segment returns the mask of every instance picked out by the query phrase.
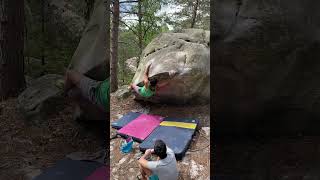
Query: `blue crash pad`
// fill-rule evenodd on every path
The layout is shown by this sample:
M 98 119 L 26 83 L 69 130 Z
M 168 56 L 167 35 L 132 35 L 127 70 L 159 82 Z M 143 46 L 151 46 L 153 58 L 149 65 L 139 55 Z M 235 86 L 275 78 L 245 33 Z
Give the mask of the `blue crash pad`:
M 128 113 L 118 120 L 115 121 L 111 123 L 112 128 L 119 129 L 120 129 L 129 123 L 133 120 L 140 116 L 143 113 L 135 112 L 130 112 Z
M 177 160 L 181 160 L 184 156 L 191 142 L 192 138 L 195 133 L 196 129 L 192 129 L 176 127 L 161 126 L 160 124 L 140 145 L 140 149 L 141 151 L 145 151 L 147 149 L 153 149 L 154 143 L 157 139 L 160 139 L 164 141 L 167 145 L 169 147 L 175 152 L 176 158 Z M 164 118 L 163 122 L 164 121 L 172 121 L 188 123 L 196 123 L 198 127 L 199 121 L 195 119 L 177 118 Z

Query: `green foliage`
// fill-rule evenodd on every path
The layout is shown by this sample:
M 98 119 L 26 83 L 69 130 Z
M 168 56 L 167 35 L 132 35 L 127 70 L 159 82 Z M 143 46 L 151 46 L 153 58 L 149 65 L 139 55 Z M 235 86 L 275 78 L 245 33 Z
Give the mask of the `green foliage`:
M 174 17 L 168 17 L 164 20 L 169 24 L 172 25 L 176 30 L 188 28 L 190 28 L 192 20 L 192 16 L 194 8 L 196 1 L 194 0 L 175 0 L 171 2 L 178 6 L 182 7 L 181 11 L 177 12 L 172 16 Z M 210 29 L 210 0 L 199 0 L 199 4 L 197 12 L 195 27 L 193 28 L 198 28 L 208 30 Z
M 136 42 L 136 37 L 134 33 L 132 31 L 128 30 L 123 30 L 125 31 L 120 31 L 119 36 L 119 47 L 118 51 L 119 51 L 118 55 L 119 61 L 118 60 L 119 66 L 118 65 L 119 69 L 118 74 L 119 85 L 129 84 L 132 78 L 133 78 L 133 74 L 128 73 L 128 72 L 125 68 L 125 60 L 126 60 L 132 57 L 138 57 L 139 55 L 139 48 Z
M 143 47 L 144 47 L 156 36 L 161 32 L 163 24 L 164 15 L 157 15 L 157 12 L 160 11 L 161 7 L 162 7 L 168 3 L 168 0 L 142 0 L 141 3 L 141 8 L 142 14 L 141 25 L 141 27 L 137 20 L 136 23 L 131 24 L 129 28 L 137 37 L 136 38 L 137 43 L 139 35 L 141 35 L 143 40 Z M 136 2 L 136 4 L 133 4 L 131 8 L 132 12 L 137 13 L 139 12 L 139 6 Z M 126 29 L 127 27 L 123 26 L 122 28 Z M 141 32 L 141 34 L 138 33 Z
M 50 17 L 50 13 L 46 6 L 45 12 L 44 25 L 44 34 L 42 31 L 42 27 L 41 4 L 37 1 L 31 0 L 29 1 L 25 1 L 25 10 L 26 15 L 25 24 L 25 51 L 24 49 L 25 57 L 25 73 L 32 77 L 38 77 L 44 74 L 50 73 L 59 74 L 64 74 L 64 69 L 68 66 L 70 61 L 79 41 L 80 40 L 69 36 L 56 26 Z M 45 65 L 43 66 L 41 61 L 42 55 L 44 55 Z M 79 8 L 79 12 L 82 7 L 77 7 Z
M 168 3 L 168 0 L 143 0 L 141 3 L 141 10 L 143 15 L 141 19 L 141 27 L 138 22 L 139 21 L 135 21 L 135 23 L 129 24 L 121 24 L 120 28 L 121 30 L 119 36 L 119 57 L 118 61 L 119 65 L 118 77 L 119 81 L 119 85 L 122 85 L 130 83 L 134 75 L 134 74 L 128 72 L 128 71 L 125 67 L 125 61 L 130 58 L 135 57 L 140 57 L 139 51 L 140 53 L 139 44 L 139 37 L 141 34 L 142 40 L 142 44 L 143 48 L 149 44 L 153 39 L 161 33 L 169 31 L 168 26 L 164 23 L 165 14 L 156 14 L 162 7 Z M 137 3 L 131 5 L 131 11 L 137 14 L 139 8 Z
M 139 32 L 142 32 L 143 48 L 144 48 L 156 37 L 161 33 L 170 31 L 168 25 L 172 25 L 175 30 L 178 30 L 184 28 L 190 28 L 193 10 L 195 1 L 189 0 L 141 0 L 141 10 L 143 14 L 141 21 L 141 26 L 140 27 L 137 19 L 134 23 L 129 24 L 129 23 L 124 24 L 120 23 L 120 28 L 121 30 L 119 40 L 119 71 L 118 70 L 119 84 L 121 85 L 130 83 L 134 74 L 129 74 L 125 68 L 125 61 L 130 58 L 140 56 L 139 51 Z M 195 28 L 209 29 L 210 18 L 209 14 L 210 10 L 210 0 L 199 0 L 199 5 L 196 19 Z M 169 4 L 173 4 L 182 7 L 182 11 L 175 13 L 172 18 L 165 12 L 160 14 L 160 9 Z M 131 11 L 138 14 L 139 8 L 138 3 L 136 3 L 131 5 Z

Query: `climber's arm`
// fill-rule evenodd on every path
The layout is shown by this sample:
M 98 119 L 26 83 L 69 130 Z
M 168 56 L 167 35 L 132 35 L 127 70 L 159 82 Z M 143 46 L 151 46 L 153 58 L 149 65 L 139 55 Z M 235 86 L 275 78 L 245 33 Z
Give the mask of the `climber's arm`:
M 72 70 L 68 70 L 66 73 L 65 78 L 65 92 L 69 91 L 69 90 L 75 86 L 79 87 L 80 81 L 83 77 L 84 76 L 80 73 L 76 71 Z
M 149 74 L 149 71 L 151 64 L 149 64 L 144 74 L 144 85 L 147 90 L 149 82 L 148 76 Z
M 132 84 L 130 85 L 131 89 L 132 89 L 138 94 L 140 94 L 139 89 L 140 87 L 134 84 Z

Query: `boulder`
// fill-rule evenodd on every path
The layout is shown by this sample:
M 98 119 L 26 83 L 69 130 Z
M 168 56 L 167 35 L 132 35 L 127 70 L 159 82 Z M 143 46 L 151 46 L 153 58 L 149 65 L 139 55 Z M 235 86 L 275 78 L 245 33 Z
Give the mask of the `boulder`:
M 280 133 L 291 131 L 295 132 L 305 129 L 309 129 L 316 124 L 320 123 L 314 120 L 320 117 L 320 86 L 319 82 L 320 72 L 320 32 L 319 20 L 320 14 L 316 7 L 320 2 L 315 0 L 304 2 L 296 0 L 272 1 L 257 1 L 251 0 L 225 1 L 219 0 L 215 1 L 214 10 L 215 17 L 213 23 L 214 51 L 213 55 L 214 63 L 213 90 L 214 94 L 213 98 L 215 117 L 219 126 L 218 130 L 226 130 L 232 132 L 236 130 L 254 130 L 272 133 L 276 131 Z
M 63 76 L 54 74 L 48 74 L 32 81 L 28 87 L 19 95 L 18 100 L 18 107 L 22 112 L 27 120 L 33 122 L 31 123 L 40 124 L 45 121 L 48 115 L 57 112 L 64 107 L 61 106 L 64 102 L 62 94 L 62 89 L 59 89 L 56 85 L 57 81 L 63 79 Z
M 29 76 L 25 75 L 26 85 L 28 87 L 32 84 L 33 78 Z
M 105 80 L 109 75 L 109 60 L 107 57 L 105 45 L 107 44 L 106 39 L 106 34 L 107 32 L 105 27 L 106 23 L 105 13 L 106 9 L 104 4 L 104 0 L 96 0 L 95 3 L 94 9 L 89 22 L 83 33 L 82 37 L 76 50 L 71 60 L 69 68 L 73 69 L 88 76 L 93 79 L 98 80 Z
M 135 74 L 136 70 L 137 72 L 138 63 L 137 65 L 138 61 L 138 57 L 135 57 L 128 59 L 125 61 L 127 71 L 128 70 L 130 71 L 128 72 Z
M 105 45 L 107 44 L 106 39 L 107 30 L 106 25 L 106 8 L 103 0 L 96 0 L 95 2 L 93 11 L 89 22 L 82 35 L 81 39 L 75 52 L 72 58 L 70 63 L 69 68 L 77 71 L 92 79 L 102 81 L 109 77 L 109 60 L 107 57 L 106 49 Z M 104 120 L 108 117 L 105 113 L 98 110 L 96 106 L 90 104 L 84 103 L 85 104 L 79 103 L 76 108 L 80 112 L 73 115 L 78 119 L 93 120 Z
M 157 91 L 157 97 L 145 99 L 145 100 L 157 103 L 177 103 L 181 104 L 193 102 L 207 102 L 210 98 L 210 71 L 209 32 L 201 29 L 187 29 L 177 33 L 168 32 L 170 33 L 163 33 L 151 41 L 142 53 L 140 62 L 138 68 L 132 81 L 136 84 L 143 82 L 143 75 L 147 66 L 151 63 L 149 74 L 149 77 L 158 79 L 159 85 L 167 84 Z M 142 99 L 138 95 L 136 99 Z
M 114 96 L 119 99 L 124 99 L 128 98 L 131 94 L 129 88 L 128 90 L 128 85 L 124 85 L 124 86 L 119 87 L 117 91 L 113 93 L 112 92 L 112 96 Z

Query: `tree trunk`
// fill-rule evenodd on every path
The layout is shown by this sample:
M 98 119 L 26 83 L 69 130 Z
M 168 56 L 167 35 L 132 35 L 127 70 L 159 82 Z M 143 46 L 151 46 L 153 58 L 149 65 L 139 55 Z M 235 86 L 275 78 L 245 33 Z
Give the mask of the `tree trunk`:
M 120 14 L 119 7 L 119 0 L 114 0 L 113 9 L 113 18 L 112 37 L 112 45 L 111 64 L 110 62 L 111 68 L 110 66 L 111 74 L 111 79 L 110 81 L 111 85 L 110 90 L 111 92 L 115 92 L 118 88 L 117 68 L 118 64 L 118 42 L 119 24 L 119 12 Z
M 25 27 L 24 32 L 25 39 L 24 42 L 24 49 L 25 53 L 24 53 L 27 58 L 26 60 L 28 65 L 29 63 L 29 55 L 30 57 L 29 53 L 29 49 L 27 49 L 28 45 L 28 27 L 26 21 L 24 23 L 24 29 Z M 25 60 L 24 62 L 24 67 L 25 65 Z
M 196 0 L 195 4 L 194 5 L 192 17 L 191 28 L 195 28 L 194 27 L 196 21 L 198 8 L 199 4 L 199 0 Z
M 45 1 L 44 3 L 45 0 L 42 0 L 41 3 L 41 26 L 42 40 L 41 55 L 41 62 L 43 63 L 41 63 L 43 67 L 45 64 L 45 54 L 44 56 L 45 46 L 44 48 L 45 44 L 45 33 L 44 35 L 45 31 L 44 33 L 45 29 L 44 27 L 45 25 L 45 18 L 44 20 L 45 12 L 45 3 L 44 5 Z
M 9 97 L 18 95 L 25 87 L 24 68 L 24 56 L 23 52 L 24 48 L 24 37 L 23 33 L 24 29 L 24 1 L 18 0 L 0 0 L 0 100 L 3 100 Z
M 141 56 L 143 47 L 143 43 L 142 30 L 142 0 L 139 0 L 138 3 L 138 24 L 139 22 L 138 27 L 138 31 L 139 47 L 139 57 Z
M 110 62 L 110 44 L 111 40 L 110 35 L 111 26 L 110 19 L 111 18 L 110 13 L 110 1 L 112 0 L 107 0 L 106 3 L 106 23 L 107 27 L 106 25 L 107 30 L 106 39 L 106 52 L 107 54 L 106 59 L 107 57 L 106 62 Z M 108 69 L 110 69 L 110 64 L 106 64 Z M 109 76 L 108 74 L 107 76 Z
M 86 4 L 85 17 L 86 20 L 89 20 L 93 9 L 94 8 L 95 0 L 85 0 Z

